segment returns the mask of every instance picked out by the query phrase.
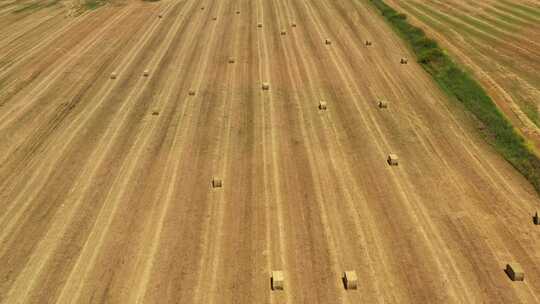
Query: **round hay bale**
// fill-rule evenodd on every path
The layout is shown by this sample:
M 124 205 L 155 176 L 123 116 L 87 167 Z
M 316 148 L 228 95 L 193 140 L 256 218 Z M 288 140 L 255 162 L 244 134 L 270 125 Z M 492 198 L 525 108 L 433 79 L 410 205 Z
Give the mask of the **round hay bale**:
M 116 79 L 117 77 L 117 73 L 116 72 L 112 72 L 110 76 L 110 79 Z
M 286 35 L 286 31 L 284 30 L 283 30 L 280 32 L 282 36 Z
M 196 91 L 194 90 L 189 90 L 188 94 L 191 96 L 195 96 L 196 95 Z
M 263 26 L 262 23 L 258 23 L 257 27 L 260 28 L 264 27 Z
M 326 45 L 331 45 L 332 43 L 330 39 L 326 39 L 325 42 Z
M 148 77 L 150 73 L 151 72 L 147 69 L 148 70 L 144 70 L 143 75 L 144 77 Z
M 229 57 L 228 62 L 228 63 L 233 64 L 231 63 L 235 63 L 235 58 L 233 57 Z
M 405 58 L 401 58 L 400 63 L 403 64 L 408 64 L 408 58 L 404 57 Z
M 270 86 L 271 85 L 267 82 L 263 82 L 262 87 L 263 90 L 269 90 Z

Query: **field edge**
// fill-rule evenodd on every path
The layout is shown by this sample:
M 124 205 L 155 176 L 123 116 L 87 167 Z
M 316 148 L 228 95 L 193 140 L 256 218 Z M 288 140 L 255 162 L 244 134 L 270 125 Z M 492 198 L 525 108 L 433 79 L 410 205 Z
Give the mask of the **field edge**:
M 394 31 L 403 39 L 413 52 L 418 62 L 432 77 L 440 88 L 453 100 L 457 100 L 482 123 L 483 127 L 481 131 L 483 138 L 530 182 L 535 189 L 537 194 L 540 194 L 540 159 L 530 143 L 518 133 L 511 123 L 504 115 L 479 83 L 447 54 L 434 39 L 428 37 L 422 29 L 409 23 L 407 19 L 407 15 L 399 12 L 381 0 L 368 0 L 381 14 Z

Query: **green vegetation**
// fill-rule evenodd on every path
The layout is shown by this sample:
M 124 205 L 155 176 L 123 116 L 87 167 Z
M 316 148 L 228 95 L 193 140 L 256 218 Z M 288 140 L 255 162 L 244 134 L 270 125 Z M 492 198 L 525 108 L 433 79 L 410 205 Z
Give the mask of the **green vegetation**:
M 102 6 L 107 3 L 106 2 L 105 0 L 86 0 L 84 4 L 84 5 L 87 9 L 92 10 L 96 9 L 101 6 Z
M 511 50 L 503 50 L 505 54 L 501 54 L 502 49 L 496 49 L 491 46 L 496 45 L 501 45 L 493 37 L 477 30 L 474 26 L 450 20 L 448 17 L 425 5 L 413 1 L 411 2 L 401 2 L 400 6 L 410 14 L 424 23 L 449 37 L 457 33 L 463 36 L 474 37 L 478 39 L 467 39 L 469 57 L 474 57 L 476 62 L 482 62 L 482 66 L 485 72 L 490 71 L 498 66 L 502 66 L 506 69 L 524 77 L 535 87 L 540 86 L 540 81 L 535 81 L 539 76 L 522 64 L 528 61 L 516 62 Z M 531 108 L 527 108 L 527 101 L 520 97 L 514 99 L 520 108 L 527 116 L 532 121 L 540 127 L 540 123 L 537 111 Z M 490 60 L 494 60 L 498 64 L 492 64 Z M 531 56 L 528 54 L 523 54 L 523 56 Z M 486 59 L 483 55 L 489 55 Z M 481 44 L 480 40 L 486 42 Z M 516 32 L 515 29 L 509 32 Z M 486 61 L 488 57 L 490 61 Z
M 427 37 L 423 30 L 410 24 L 407 20 L 407 16 L 398 12 L 381 0 L 369 0 L 381 13 L 399 35 L 405 39 L 416 55 L 420 64 L 434 79 L 445 92 L 459 101 L 485 125 L 486 140 L 510 163 L 528 179 L 538 192 L 540 192 L 540 160 L 528 146 L 525 140 L 516 131 L 511 124 L 504 116 L 484 90 L 470 75 L 461 68 L 438 46 L 437 42 Z
M 526 115 L 536 126 L 540 126 L 540 114 L 537 109 L 537 105 L 528 102 L 522 101 L 520 105 L 520 107 Z

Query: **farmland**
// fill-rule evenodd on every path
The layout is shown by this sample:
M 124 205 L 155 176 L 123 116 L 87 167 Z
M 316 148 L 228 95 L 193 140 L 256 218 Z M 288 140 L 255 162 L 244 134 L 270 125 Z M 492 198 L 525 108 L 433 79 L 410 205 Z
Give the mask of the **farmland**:
M 481 138 L 478 122 L 457 103 L 451 102 L 413 58 L 408 48 L 367 1 L 333 0 L 243 0 L 163 1 L 153 2 L 125 1 L 77 13 L 59 2 L 3 2 L 0 6 L 0 273 L 0 303 L 250 303 L 535 303 L 540 295 L 540 231 L 531 219 L 540 202 L 532 186 Z M 510 261 L 522 265 L 525 281 L 511 281 L 503 270 Z M 341 276 L 352 269 L 358 276 L 357 290 L 345 290 Z M 270 289 L 272 271 L 283 271 L 283 290 Z
M 436 39 L 459 61 L 470 70 L 488 91 L 491 97 L 512 121 L 533 143 L 536 147 L 540 147 L 540 88 L 540 76 L 537 72 L 540 67 L 540 9 L 539 2 L 526 0 L 512 1 L 503 0 L 475 1 L 461 0 L 441 1 L 437 0 L 417 1 L 390 0 L 386 2 L 407 15 Z

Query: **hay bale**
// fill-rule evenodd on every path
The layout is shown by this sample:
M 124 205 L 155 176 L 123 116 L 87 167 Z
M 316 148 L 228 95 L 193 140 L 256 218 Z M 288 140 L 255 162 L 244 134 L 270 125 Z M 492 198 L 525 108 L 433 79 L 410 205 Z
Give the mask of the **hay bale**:
M 408 58 L 401 58 L 400 63 L 403 64 L 408 64 Z
M 212 20 L 215 20 L 213 21 L 217 20 L 217 17 L 213 17 Z
M 540 215 L 539 217 L 538 213 L 537 211 L 533 217 L 533 223 L 536 225 L 540 225 Z
M 286 31 L 284 30 L 283 30 L 280 32 L 282 36 L 285 35 L 286 35 Z
M 263 82 L 262 87 L 263 90 L 269 90 L 270 86 L 268 82 Z
M 143 71 L 143 75 L 144 77 L 148 77 L 150 73 L 151 72 L 147 69 Z
M 152 115 L 155 116 L 159 115 L 159 112 L 158 111 L 154 111 L 153 110 Z
M 327 109 L 327 105 L 326 101 L 320 101 L 319 104 L 319 109 L 321 110 L 325 110 Z
M 188 94 L 191 96 L 195 96 L 196 95 L 196 91 L 194 90 L 189 90 Z
M 271 289 L 274 290 L 283 290 L 284 288 L 284 276 L 282 271 L 272 271 L 271 276 Z
M 507 263 L 505 271 L 509 277 L 512 281 L 523 281 L 524 279 L 524 272 L 520 264 L 516 262 L 512 262 L 508 264 Z
M 158 14 L 158 18 L 163 18 L 163 14 Z
M 229 57 L 228 62 L 228 63 L 233 64 L 231 63 L 235 63 L 235 58 L 233 57 Z
M 352 290 L 357 289 L 358 281 L 358 279 L 355 271 L 345 271 L 343 275 L 343 281 L 345 289 L 350 290 Z
M 366 46 L 371 46 L 372 44 L 372 42 L 368 40 L 366 40 L 365 43 Z
M 296 23 L 292 23 L 291 25 L 293 28 L 297 27 Z
M 378 104 L 379 108 L 387 108 L 388 106 L 388 104 L 387 100 L 382 99 L 380 100 L 379 100 Z
M 258 23 L 257 27 L 260 28 L 264 27 L 263 26 L 262 23 Z
M 236 11 L 236 14 L 240 14 L 240 11 Z
M 326 45 L 330 45 L 332 43 L 330 39 L 325 39 L 325 43 Z
M 110 76 L 110 79 L 116 79 L 117 77 L 117 73 L 116 72 L 112 72 Z
M 392 153 L 391 152 L 388 156 L 387 161 L 389 165 L 393 166 L 397 166 L 398 164 L 398 160 L 399 160 L 397 155 Z
M 212 181 L 212 187 L 215 188 L 221 188 L 222 186 L 222 180 L 215 177 L 214 177 Z
M 202 8 L 201 6 L 201 10 L 204 10 L 205 9 L 204 5 Z

